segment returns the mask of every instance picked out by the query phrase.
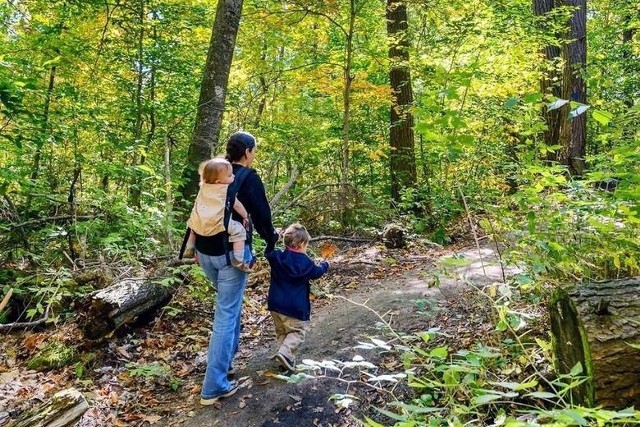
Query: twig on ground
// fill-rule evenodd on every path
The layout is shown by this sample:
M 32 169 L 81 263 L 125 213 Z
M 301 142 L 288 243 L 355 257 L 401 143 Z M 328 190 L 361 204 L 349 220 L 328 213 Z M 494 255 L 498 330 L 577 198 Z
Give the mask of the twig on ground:
M 369 311 L 373 313 L 375 316 L 379 318 L 382 323 L 386 326 L 393 335 L 405 345 L 409 346 L 409 344 L 391 327 L 390 322 L 384 319 L 384 315 L 379 314 L 377 311 L 366 305 L 366 301 L 363 303 L 359 303 L 348 298 L 340 295 L 333 295 L 336 297 L 344 300 L 357 306 L 364 308 Z

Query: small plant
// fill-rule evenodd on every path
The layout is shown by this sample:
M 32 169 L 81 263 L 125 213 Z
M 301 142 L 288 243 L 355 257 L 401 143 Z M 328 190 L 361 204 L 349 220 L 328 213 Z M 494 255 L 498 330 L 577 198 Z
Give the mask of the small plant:
M 129 374 L 133 377 L 141 377 L 146 379 L 153 378 L 163 378 L 167 375 L 170 370 L 167 366 L 158 363 L 142 364 L 138 364 L 134 362 L 129 362 L 126 366 L 129 370 Z
M 44 371 L 58 368 L 69 365 L 75 362 L 77 355 L 76 348 L 67 345 L 57 340 L 54 340 L 50 342 L 29 361 L 27 365 L 29 369 L 40 371 Z
M 174 391 L 178 390 L 182 383 L 180 379 L 173 376 L 171 368 L 166 365 L 158 363 L 152 363 L 138 364 L 134 362 L 131 362 L 126 365 L 128 372 L 131 377 L 137 378 L 141 378 L 145 380 L 154 382 L 165 385 Z

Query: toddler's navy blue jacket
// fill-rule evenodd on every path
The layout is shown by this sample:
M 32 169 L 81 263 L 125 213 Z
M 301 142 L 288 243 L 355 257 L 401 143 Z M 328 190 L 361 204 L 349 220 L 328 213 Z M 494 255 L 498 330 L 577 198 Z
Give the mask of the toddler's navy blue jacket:
M 284 251 L 277 249 L 265 254 L 271 266 L 271 278 L 268 296 L 268 309 L 293 318 L 306 321 L 310 318 L 311 305 L 309 300 L 310 286 L 309 281 L 321 277 L 329 268 L 328 262 L 323 261 L 318 265 L 304 253 L 286 249 Z

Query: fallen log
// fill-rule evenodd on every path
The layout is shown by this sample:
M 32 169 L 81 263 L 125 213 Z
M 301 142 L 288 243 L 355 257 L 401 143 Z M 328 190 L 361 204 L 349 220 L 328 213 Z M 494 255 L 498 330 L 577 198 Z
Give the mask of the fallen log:
M 49 401 L 24 412 L 14 421 L 7 427 L 63 427 L 73 425 L 84 413 L 90 407 L 82 394 L 75 389 L 66 389 L 55 394 Z
M 139 316 L 164 305 L 171 299 L 173 289 L 148 280 L 142 280 L 126 279 L 106 288 L 93 292 L 80 300 L 78 307 L 78 315 L 77 322 L 84 335 L 88 338 L 95 339 L 102 337 L 122 326 L 134 320 Z
M 640 407 L 640 324 L 640 277 L 634 278 L 584 284 L 567 291 L 563 290 L 556 292 L 550 307 L 551 328 L 557 368 L 560 373 L 567 374 L 578 362 L 583 366 L 587 380 L 573 390 L 573 396 L 578 402 L 588 406 L 601 405 L 606 408 L 626 408 L 630 406 Z

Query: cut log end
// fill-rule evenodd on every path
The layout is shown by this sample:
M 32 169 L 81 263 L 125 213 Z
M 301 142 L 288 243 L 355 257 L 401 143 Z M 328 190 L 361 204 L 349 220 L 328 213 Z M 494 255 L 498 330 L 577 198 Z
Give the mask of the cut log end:
M 550 308 L 551 327 L 557 368 L 560 373 L 567 374 L 578 362 L 582 365 L 588 380 L 574 389 L 573 396 L 580 403 L 591 406 L 596 404 L 608 408 L 626 408 L 631 406 L 640 407 L 640 350 L 630 345 L 640 343 L 640 278 L 628 279 L 582 285 L 568 292 L 562 290 L 557 292 Z

